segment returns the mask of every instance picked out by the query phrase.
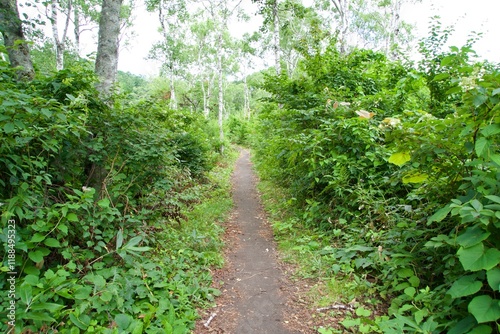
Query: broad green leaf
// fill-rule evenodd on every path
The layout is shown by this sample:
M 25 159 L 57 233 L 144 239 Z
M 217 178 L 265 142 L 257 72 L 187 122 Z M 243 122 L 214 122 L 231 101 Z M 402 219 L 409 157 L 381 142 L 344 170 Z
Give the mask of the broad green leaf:
M 108 208 L 110 204 L 110 200 L 108 198 L 104 198 L 100 200 L 99 200 L 97 204 L 102 208 Z
M 436 212 L 428 219 L 427 224 L 429 224 L 433 222 L 441 222 L 448 214 L 451 210 L 450 204 L 440 209 Z
M 66 217 L 68 221 L 73 222 L 78 222 L 78 216 L 74 213 L 69 213 Z
M 474 328 L 474 329 L 467 333 L 468 334 L 491 334 L 493 330 L 491 326 L 487 325 L 481 325 Z
M 360 317 L 369 317 L 372 313 L 372 311 L 364 308 L 362 307 L 360 307 L 356 309 L 356 315 Z
M 65 234 L 66 236 L 68 233 L 68 229 L 67 225 L 61 224 L 60 224 L 57 226 L 58 230 L 59 230 Z
M 488 283 L 493 290 L 495 291 L 499 291 L 500 289 L 500 268 L 496 267 L 487 271 L 487 279 Z
M 119 329 L 124 330 L 125 330 L 129 327 L 133 320 L 133 319 L 130 315 L 124 314 L 119 314 L 115 316 L 115 321 Z
M 61 246 L 60 243 L 57 239 L 53 238 L 47 238 L 44 242 L 45 245 L 49 247 L 58 248 L 62 247 Z
M 89 324 L 90 323 L 85 321 L 86 319 L 82 317 L 80 317 L 84 319 L 81 319 L 73 314 L 74 313 L 70 313 L 69 317 L 72 323 L 82 330 L 86 330 L 88 328 Z
M 495 195 L 486 195 L 488 196 L 484 196 L 488 199 L 496 203 L 500 204 L 500 197 Z
M 447 334 L 465 334 L 469 332 L 472 328 L 477 325 L 477 323 L 475 319 L 471 314 L 464 319 L 458 322 L 454 327 L 449 330 Z
M 4 126 L 4 132 L 8 134 L 13 132 L 15 131 L 15 127 L 14 123 L 6 123 Z
M 27 319 L 38 321 L 42 321 L 55 322 L 56 320 L 49 315 L 45 313 L 37 312 L 28 312 L 24 314 L 23 314 L 22 318 Z
M 500 319 L 500 309 L 499 300 L 495 300 L 490 297 L 491 296 L 485 295 L 475 297 L 468 305 L 468 310 L 476 319 L 478 323 L 483 323 L 495 321 Z
M 475 271 L 484 270 L 489 270 L 491 269 L 500 263 L 500 251 L 497 249 L 485 249 L 484 243 L 480 243 L 476 245 L 468 248 L 461 247 L 457 252 L 460 261 L 465 270 Z
M 94 284 L 98 287 L 103 287 L 106 285 L 106 281 L 103 276 L 99 275 L 91 274 L 85 276 L 85 279 Z
M 411 160 L 411 157 L 409 153 L 407 152 L 398 152 L 400 153 L 396 153 L 392 154 L 388 161 L 389 162 L 394 164 L 398 166 L 402 166 L 403 165 L 407 162 Z
M 500 88 L 496 88 L 498 89 L 494 89 L 492 93 L 492 97 L 493 96 L 500 94 Z
M 482 137 L 478 139 L 475 144 L 475 149 L 477 156 L 481 157 L 486 153 L 488 152 L 490 146 L 490 142 L 484 137 Z
M 481 225 L 474 225 L 473 227 L 469 227 L 461 234 L 457 238 L 457 243 L 465 248 L 471 247 L 487 239 L 491 234 L 491 233 L 482 229 Z
M 452 63 L 453 61 L 456 57 L 454 55 L 452 56 L 448 56 L 444 57 L 441 61 L 441 66 L 446 66 Z
M 490 158 L 492 162 L 493 162 L 499 166 L 500 166 L 500 154 L 490 154 Z
M 64 305 L 53 303 L 40 302 L 40 303 L 33 304 L 31 308 L 33 310 L 44 310 L 48 311 L 52 313 L 59 311 L 65 307 L 65 305 Z
M 32 299 L 32 286 L 27 284 L 22 284 L 18 290 L 18 293 L 22 302 L 27 305 L 28 305 L 31 303 Z
M 136 322 L 132 330 L 131 334 L 142 334 L 144 329 L 144 325 L 142 321 L 136 321 Z
M 84 286 L 86 287 L 82 287 L 76 290 L 74 294 L 74 298 L 77 299 L 82 300 L 87 299 L 89 298 L 92 291 L 92 287 L 90 286 Z
M 123 244 L 123 233 L 121 229 L 120 229 L 117 234 L 116 239 L 116 249 L 119 249 Z
M 473 101 L 473 105 L 476 107 L 478 107 L 485 103 L 488 99 L 488 96 L 484 95 L 478 95 L 474 97 Z
M 450 289 L 446 292 L 454 299 L 462 297 L 471 295 L 476 293 L 480 290 L 483 285 L 481 281 L 478 281 L 476 275 L 468 275 L 461 278 L 454 282 Z
M 138 244 L 142 239 L 142 237 L 141 236 L 137 236 L 129 240 L 129 242 L 124 246 L 122 247 L 125 249 L 132 247 Z
M 437 75 L 436 75 L 433 80 L 434 81 L 438 81 L 446 79 L 450 77 L 450 74 L 448 73 L 442 73 Z
M 36 233 L 32 236 L 31 241 L 32 242 L 37 243 L 44 240 L 45 239 L 45 235 L 40 233 Z
M 108 291 L 104 291 L 100 296 L 100 299 L 105 302 L 108 302 L 112 300 L 113 296 L 113 294 L 112 293 Z
M 428 179 L 428 175 L 424 173 L 413 173 L 405 176 L 402 178 L 404 184 L 413 183 L 421 183 L 427 180 Z
M 490 124 L 481 130 L 481 133 L 486 137 L 492 136 L 500 133 L 500 125 L 498 124 Z
M 404 289 L 404 293 L 411 298 L 413 298 L 416 292 L 416 289 L 413 287 L 408 287 Z
M 39 276 L 30 274 L 24 277 L 24 283 L 25 283 L 32 286 L 36 286 L 39 282 Z
M 37 250 L 28 253 L 28 256 L 33 262 L 38 263 L 43 260 L 43 256 L 44 256 L 42 251 L 41 250 Z

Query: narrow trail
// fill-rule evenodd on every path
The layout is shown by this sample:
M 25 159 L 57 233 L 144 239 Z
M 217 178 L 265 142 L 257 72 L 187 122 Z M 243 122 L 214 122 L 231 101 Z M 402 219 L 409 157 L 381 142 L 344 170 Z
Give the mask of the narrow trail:
M 270 333 L 277 334 L 300 333 L 285 327 L 286 323 L 285 316 L 287 298 L 284 287 L 284 279 L 278 264 L 271 228 L 266 221 L 256 188 L 256 179 L 253 172 L 248 150 L 243 150 L 237 162 L 233 177 L 233 196 L 235 204 L 235 208 L 230 222 L 226 229 L 230 229 L 228 250 L 225 268 L 214 275 L 215 280 L 222 292 L 222 296 L 217 299 L 217 308 L 208 311 L 215 315 L 206 327 L 208 312 L 203 321 L 198 323 L 194 333 Z

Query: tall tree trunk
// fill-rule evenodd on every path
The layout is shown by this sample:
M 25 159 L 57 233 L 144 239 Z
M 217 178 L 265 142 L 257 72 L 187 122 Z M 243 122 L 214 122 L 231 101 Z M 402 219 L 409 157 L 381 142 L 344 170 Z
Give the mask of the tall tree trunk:
M 279 0 L 274 0 L 272 9 L 273 25 L 273 37 L 275 65 L 275 69 L 278 76 L 281 74 L 281 57 L 280 36 L 280 32 L 279 11 Z
M 170 76 L 170 86 L 171 94 L 170 103 L 170 107 L 172 110 L 176 110 L 177 108 L 176 96 L 175 85 L 174 66 L 176 65 L 172 65 Z
M 396 60 L 399 56 L 397 51 L 395 47 L 400 32 L 400 28 L 401 23 L 400 16 L 402 1 L 398 0 L 393 0 L 391 7 L 390 17 L 391 17 L 389 30 L 388 35 L 388 39 L 386 49 L 386 53 L 391 59 Z
M 21 80 L 29 80 L 33 79 L 35 74 L 28 46 L 26 42 L 22 28 L 22 21 L 20 20 L 17 5 L 17 0 L 0 0 L 0 32 L 2 33 L 9 57 L 10 63 L 12 67 L 22 67 L 18 72 L 18 78 Z
M 95 68 L 95 71 L 99 78 L 100 82 L 97 87 L 103 97 L 107 98 L 110 97 L 113 84 L 115 83 L 118 63 L 119 40 L 120 28 L 120 11 L 123 0 L 103 0 L 99 25 L 99 30 L 98 45 Z
M 219 133 L 221 144 L 220 151 L 222 155 L 224 152 L 224 136 L 223 123 L 224 109 L 223 86 L 223 75 L 222 56 L 222 52 L 221 48 L 222 44 L 222 28 L 219 34 L 218 41 L 219 49 L 217 53 L 217 57 L 218 61 L 217 60 L 218 80 L 218 86 L 219 90 L 218 95 L 218 117 Z
M 349 0 L 331 0 L 335 8 L 339 15 L 340 19 L 339 26 L 337 29 L 339 48 L 340 53 L 345 54 L 347 51 L 347 44 L 349 24 Z
M 201 85 L 203 96 L 203 113 L 206 119 L 207 118 L 208 120 L 209 114 L 209 110 L 208 106 L 210 94 L 210 84 L 208 81 L 207 89 L 206 91 L 203 78 L 202 76 Z
M 95 71 L 100 80 L 96 87 L 100 91 L 101 98 L 106 99 L 109 104 L 111 104 L 112 88 L 116 78 L 118 59 L 120 24 L 120 13 L 122 0 L 103 0 L 100 20 L 99 25 L 99 33 L 97 54 L 96 58 Z M 99 162 L 93 162 L 89 170 L 88 179 L 88 184 L 92 187 L 96 189 L 96 200 L 102 196 L 107 174 L 104 161 Z
M 247 80 L 247 76 L 245 74 L 244 81 L 244 116 L 246 119 L 250 119 L 251 114 L 250 116 L 251 111 L 250 106 L 250 92 Z
M 75 6 L 74 11 L 74 26 L 75 44 L 76 50 L 78 57 L 80 54 L 80 15 L 78 6 Z
M 67 32 L 69 27 L 71 11 L 72 11 L 72 2 L 73 1 L 69 0 L 67 6 L 68 6 L 66 15 L 66 19 L 62 37 L 59 37 L 58 24 L 58 0 L 51 0 L 51 19 L 53 36 L 56 49 L 55 51 L 56 55 L 56 68 L 58 71 L 63 69 L 64 65 L 64 57 L 65 47 Z

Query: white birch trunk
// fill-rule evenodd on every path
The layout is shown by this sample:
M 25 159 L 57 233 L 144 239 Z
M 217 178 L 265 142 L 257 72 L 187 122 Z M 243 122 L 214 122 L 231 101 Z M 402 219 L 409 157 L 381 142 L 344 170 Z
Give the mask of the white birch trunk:
M 56 68 L 58 71 L 64 69 L 64 59 L 65 45 L 67 33 L 69 26 L 70 20 L 70 16 L 72 9 L 72 1 L 68 1 L 68 5 L 66 19 L 62 37 L 59 37 L 58 24 L 58 0 L 51 0 L 51 18 L 53 37 L 55 46 L 56 62 Z
M 250 101 L 250 92 L 247 80 L 247 76 L 245 74 L 244 81 L 244 117 L 249 120 L 251 116 Z
M 176 110 L 177 108 L 176 96 L 175 85 L 175 80 L 173 65 L 172 66 L 170 77 L 170 86 L 171 94 L 170 103 L 170 107 L 172 110 Z
M 280 27 L 278 11 L 279 7 L 279 1 L 275 0 L 272 10 L 273 14 L 273 37 L 275 65 L 275 69 L 278 76 L 281 74 L 281 58 L 280 35 Z
M 80 56 L 80 17 L 79 10 L 77 6 L 75 6 L 74 13 L 74 28 L 75 44 L 77 55 Z
M 223 126 L 224 108 L 223 85 L 223 77 L 222 54 L 222 48 L 221 50 L 222 42 L 222 30 L 219 35 L 218 42 L 217 59 L 218 59 L 217 63 L 218 77 L 218 86 L 219 90 L 218 95 L 218 117 L 219 133 L 221 144 L 220 151 L 222 155 L 224 152 L 224 133 Z
M 120 12 L 122 0 L 103 0 L 99 28 L 98 48 L 95 67 L 95 71 L 99 78 L 100 82 L 97 87 L 103 97 L 109 97 L 111 94 L 112 87 L 115 82 L 116 78 L 118 59 L 120 24 Z

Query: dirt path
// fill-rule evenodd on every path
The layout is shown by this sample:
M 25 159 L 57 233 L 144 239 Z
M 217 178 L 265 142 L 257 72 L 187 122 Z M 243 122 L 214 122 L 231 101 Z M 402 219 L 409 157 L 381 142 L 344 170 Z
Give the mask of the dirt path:
M 226 241 L 229 244 L 225 267 L 221 270 L 214 273 L 214 285 L 222 291 L 222 296 L 217 299 L 217 307 L 207 311 L 202 320 L 198 323 L 194 333 L 271 333 L 276 334 L 301 333 L 284 327 L 289 323 L 286 319 L 287 297 L 284 278 L 278 263 L 271 229 L 266 221 L 255 186 L 256 180 L 252 170 L 248 151 L 243 150 L 237 162 L 233 177 L 233 196 L 235 204 L 235 208 L 231 219 L 227 226 Z M 207 321 L 212 318 L 208 326 Z

